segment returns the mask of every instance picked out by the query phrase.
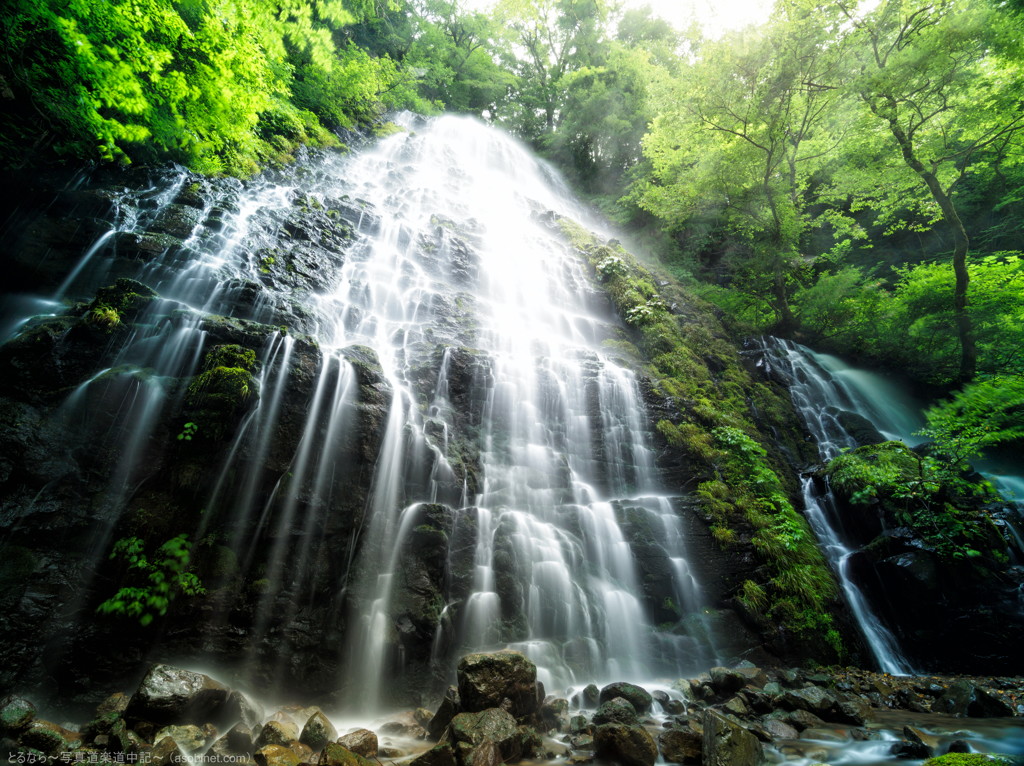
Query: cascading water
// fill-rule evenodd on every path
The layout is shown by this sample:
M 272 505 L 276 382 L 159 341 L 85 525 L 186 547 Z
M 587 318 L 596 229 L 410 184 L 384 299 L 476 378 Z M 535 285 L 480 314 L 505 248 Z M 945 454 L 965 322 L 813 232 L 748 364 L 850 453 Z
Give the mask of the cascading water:
M 784 379 L 796 409 L 817 444 L 821 460 L 826 461 L 838 455 L 843 449 L 856 447 L 857 443 L 844 424 L 843 414 L 852 412 L 869 420 L 873 426 L 889 438 L 898 438 L 915 430 L 915 418 L 919 411 L 898 389 L 879 377 L 834 364 L 834 358 L 815 353 L 795 343 L 775 338 L 763 339 L 761 348 L 763 364 L 770 365 L 770 373 Z M 837 575 L 852 613 L 879 667 L 885 672 L 906 676 L 913 672 L 892 631 L 882 622 L 850 575 L 848 565 L 852 550 L 844 541 L 841 521 L 831 491 L 822 491 L 808 474 L 801 479 L 805 513 L 830 563 Z
M 194 194 L 184 174 L 170 175 L 163 186 L 123 193 L 117 227 L 100 234 L 58 286 L 53 301 L 85 296 L 123 276 L 155 288 L 160 298 L 138 297 L 131 333 L 120 337 L 116 319 L 103 329 L 121 344 L 105 372 L 76 382 L 53 427 L 69 427 L 66 444 L 90 443 L 97 456 L 121 452 L 80 577 L 95 575 L 116 531 L 155 526 L 170 536 L 185 529 L 224 565 L 221 594 L 201 626 L 203 652 L 245 660 L 236 671 L 270 687 L 309 675 L 298 656 L 342 657 L 335 683 L 358 687 L 363 709 L 385 698 L 386 681 L 424 666 L 435 683 L 449 679 L 454 658 L 465 651 L 510 646 L 534 658 L 549 689 L 587 680 L 689 673 L 716 663 L 714 643 L 701 625 L 702 596 L 691 569 L 679 513 L 659 483 L 636 379 L 602 350 L 617 321 L 558 231 L 556 215 L 586 218 L 554 173 L 509 138 L 468 119 L 448 117 L 414 125 L 365 152 L 308 161 L 290 182 L 242 187 L 225 181 L 206 196 Z M 157 448 L 173 439 L 180 463 L 172 476 L 161 475 Z M 177 498 L 175 506 L 143 512 L 157 484 Z M 654 585 L 637 570 L 640 549 L 665 572 Z M 318 221 L 315 231 L 292 216 L 296 209 Z M 159 232 L 174 232 L 179 245 L 164 245 Z M 676 624 L 672 631 L 655 630 L 669 614 Z

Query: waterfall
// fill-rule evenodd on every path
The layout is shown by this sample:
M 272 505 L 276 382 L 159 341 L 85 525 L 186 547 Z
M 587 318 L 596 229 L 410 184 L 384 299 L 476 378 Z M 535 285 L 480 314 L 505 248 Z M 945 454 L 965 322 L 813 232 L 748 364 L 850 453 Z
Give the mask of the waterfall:
M 793 342 L 775 338 L 761 340 L 762 364 L 770 366 L 770 373 L 785 381 L 796 410 L 816 442 L 822 461 L 829 461 L 844 449 L 857 447 L 857 443 L 842 422 L 842 412 L 853 412 L 866 418 L 887 438 L 906 438 L 920 423 L 919 410 L 899 388 L 879 376 L 846 366 L 834 357 L 816 353 Z M 910 675 L 913 671 L 891 630 L 881 621 L 847 570 L 853 550 L 844 542 L 841 522 L 831 490 L 822 491 L 808 474 L 801 478 L 805 514 L 838 579 L 856 622 L 877 664 L 883 671 L 897 675 Z
M 116 222 L 86 247 L 46 301 L 16 306 L 86 300 L 117 278 L 129 277 L 155 289 L 130 325 L 109 327 L 109 370 L 79 381 L 56 417 L 78 429 L 66 437 L 68 449 L 88 442 L 98 463 L 123 450 L 103 502 L 104 525 L 79 565 L 84 586 L 92 587 L 115 535 L 155 527 L 168 537 L 183 530 L 224 564 L 219 599 L 198 624 L 202 652 L 231 657 L 236 673 L 271 688 L 314 676 L 307 657 L 336 668 L 332 685 L 355 690 L 363 710 L 387 703 L 396 678 L 437 686 L 450 681 L 455 661 L 463 652 L 511 647 L 533 658 L 548 689 L 565 689 L 573 683 L 690 674 L 720 661 L 702 613 L 707 609 L 672 494 L 660 482 L 636 375 L 604 350 L 621 326 L 587 268 L 558 231 L 557 215 L 598 227 L 553 171 L 507 135 L 468 118 L 402 119 L 401 131 L 360 152 L 307 158 L 297 169 L 245 185 L 169 172 L 155 185 L 118 193 Z M 8 324 L 28 333 L 52 320 L 19 318 Z M 226 347 L 250 349 L 230 363 L 217 356 Z M 663 565 L 656 583 L 641 570 L 655 560 Z M 165 495 L 176 499 L 151 512 L 140 507 Z M 160 472 L 166 450 L 173 449 L 174 471 Z

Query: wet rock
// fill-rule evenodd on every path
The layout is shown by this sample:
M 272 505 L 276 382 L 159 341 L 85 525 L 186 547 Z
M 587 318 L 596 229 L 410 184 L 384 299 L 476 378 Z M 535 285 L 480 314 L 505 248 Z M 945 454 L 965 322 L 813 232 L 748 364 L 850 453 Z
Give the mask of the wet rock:
M 230 689 L 206 675 L 158 663 L 149 670 L 125 710 L 125 718 L 130 721 L 141 720 L 150 721 L 156 724 L 200 724 L 208 722 L 217 722 L 231 716 L 231 712 L 226 704 L 230 695 Z
M 737 670 L 730 669 L 722 667 L 712 667 L 709 672 L 712 687 L 717 694 L 721 696 L 728 696 L 733 694 L 743 687 L 747 682 L 747 677 Z
M 270 720 L 261 729 L 254 743 L 255 747 L 259 749 L 272 744 L 276 745 L 287 746 L 289 742 L 298 739 L 299 735 L 298 727 L 292 721 Z
M 369 758 L 377 757 L 379 744 L 377 735 L 373 731 L 366 729 L 358 729 L 338 738 L 337 743 L 356 754 Z
M 377 761 L 368 759 L 349 750 L 343 746 L 336 743 L 328 743 L 320 757 L 320 766 L 378 766 Z
M 379 727 L 379 733 L 387 735 L 394 735 L 417 739 L 422 739 L 427 737 L 427 731 L 418 723 L 414 714 L 410 712 L 402 714 L 393 718 Z
M 168 736 L 161 739 L 156 742 L 151 753 L 152 762 L 158 766 L 170 766 L 173 764 L 182 764 L 186 759 L 174 738 Z
M 603 703 L 616 698 L 622 698 L 629 702 L 638 714 L 642 715 L 650 711 L 653 701 L 651 695 L 644 689 L 636 685 L 625 682 L 616 682 L 603 687 L 600 692 L 599 702 Z
M 568 721 L 568 711 L 569 705 L 568 700 L 560 698 L 555 698 L 544 702 L 540 709 L 540 719 L 545 730 L 550 730 L 561 731 L 566 728 Z
M 458 690 L 462 709 L 468 712 L 476 712 L 500 706 L 505 699 L 511 700 L 511 715 L 517 719 L 531 715 L 536 711 L 538 703 L 536 685 L 536 665 L 520 652 L 502 651 L 500 652 L 471 654 L 462 658 L 457 668 Z
M 254 755 L 254 759 L 258 766 L 298 766 L 302 761 L 299 755 L 295 753 L 292 749 L 283 745 L 275 744 L 270 744 L 262 747 L 257 750 Z
M 701 762 L 702 748 L 702 735 L 687 729 L 673 728 L 660 733 L 657 742 L 662 756 L 668 763 L 696 764 Z
M 183 752 L 190 754 L 202 749 L 207 743 L 206 733 L 199 727 L 194 725 L 167 726 L 159 730 L 153 741 L 159 741 L 166 737 L 172 738 Z
M 20 733 L 19 740 L 23 745 L 49 755 L 57 755 L 67 752 L 78 747 L 81 742 L 81 735 L 76 732 L 72 732 L 51 722 L 36 719 L 31 721 Z
M 593 718 L 593 724 L 598 725 L 613 723 L 632 725 L 638 723 L 637 711 L 631 703 L 622 697 L 615 697 L 604 702 L 600 705 Z
M 616 723 L 607 723 L 597 727 L 594 734 L 595 752 L 598 757 L 615 761 L 625 766 L 653 766 L 658 756 L 658 748 L 652 736 L 641 726 Z
M 0 704 L 0 735 L 12 735 L 27 727 L 36 715 L 36 708 L 30 701 L 14 696 L 7 696 Z
M 837 700 L 831 693 L 817 686 L 811 686 L 806 688 L 786 690 L 782 695 L 781 704 L 786 707 L 796 710 L 803 710 L 821 717 L 838 704 Z
M 300 759 L 303 763 L 308 763 L 313 761 L 314 752 L 312 748 L 305 744 L 297 740 L 293 740 L 288 746 Z
M 805 710 L 799 709 L 781 715 L 780 718 L 798 730 L 802 730 L 808 728 L 817 728 L 825 725 L 825 721 L 819 717 Z
M 713 710 L 704 710 L 702 721 L 703 730 L 702 749 L 704 766 L 757 766 L 763 758 L 762 744 L 752 733 Z
M 119 692 L 109 696 L 97 706 L 95 713 L 97 718 L 111 713 L 120 714 L 127 709 L 130 699 L 126 694 Z
M 958 738 L 950 743 L 946 751 L 948 753 L 968 753 L 972 752 L 969 743 Z
M 738 696 L 731 698 L 722 705 L 723 710 L 738 717 L 743 718 L 750 714 L 750 710 L 744 701 Z
M 299 736 L 299 741 L 308 746 L 315 752 L 321 751 L 328 742 L 335 740 L 338 736 L 336 729 L 321 711 L 317 711 L 308 719 Z
M 586 717 L 582 715 L 577 715 L 570 718 L 569 725 L 569 734 L 577 734 L 584 731 L 589 731 L 590 726 Z
M 598 688 L 595 684 L 589 684 L 582 690 L 582 699 L 583 707 L 590 708 L 594 708 L 598 706 L 600 702 L 600 692 Z
M 457 687 L 451 686 L 447 690 L 441 703 L 426 727 L 429 737 L 435 740 L 439 739 L 454 717 L 459 711 L 459 699 Z
M 854 726 L 863 726 L 870 717 L 871 711 L 871 706 L 866 700 L 858 696 L 851 696 L 846 699 L 839 700 L 835 708 L 828 713 L 828 721 L 850 724 Z
M 465 766 L 471 761 L 471 753 L 484 742 L 494 743 L 505 760 L 514 761 L 522 757 L 522 743 L 519 729 L 514 718 L 507 712 L 498 708 L 491 708 L 477 713 L 461 713 L 454 718 L 449 728 L 450 736 L 456 744 L 455 750 L 458 760 Z
M 850 737 L 847 732 L 828 728 L 807 728 L 799 734 L 800 739 L 827 742 L 843 743 L 849 741 Z
M 409 766 L 456 766 L 456 761 L 454 752 L 451 746 L 448 742 L 444 742 L 433 747 L 410 762 Z
M 932 749 L 921 742 L 914 742 L 905 740 L 893 744 L 890 750 L 890 754 L 897 758 L 904 759 L 922 759 L 931 757 L 933 753 Z
M 781 720 L 777 719 L 768 719 L 763 722 L 762 726 L 770 735 L 774 739 L 796 739 L 800 736 L 796 728 Z
M 226 706 L 230 718 L 236 717 L 247 727 L 252 731 L 260 726 L 264 718 L 264 711 L 262 706 L 250 699 L 244 694 L 236 690 L 231 690 Z
M 223 744 L 222 748 L 225 752 L 237 754 L 246 754 L 251 755 L 254 751 L 252 732 L 251 729 L 242 723 L 238 723 L 227 732 L 218 742 Z

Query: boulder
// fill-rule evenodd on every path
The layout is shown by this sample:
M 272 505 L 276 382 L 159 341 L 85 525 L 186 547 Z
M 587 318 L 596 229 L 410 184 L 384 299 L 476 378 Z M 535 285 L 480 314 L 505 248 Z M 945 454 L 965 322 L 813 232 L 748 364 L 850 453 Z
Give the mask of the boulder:
M 711 686 L 718 695 L 723 697 L 732 695 L 744 686 L 748 682 L 746 676 L 738 670 L 729 669 L 724 667 L 712 667 L 709 672 Z
M 152 750 L 150 756 L 154 765 L 159 766 L 171 766 L 176 764 L 180 764 L 186 761 L 185 755 L 181 751 L 174 739 L 168 736 L 157 741 Z
M 451 746 L 447 741 L 436 745 L 410 762 L 408 766 L 457 766 L 454 752 Z
M 425 728 L 430 738 L 436 740 L 440 738 L 451 722 L 455 715 L 460 712 L 460 702 L 457 688 L 453 686 L 448 688 L 441 703 Z
M 0 735 L 13 735 L 26 727 L 36 717 L 36 708 L 30 701 L 14 696 L 7 696 L 0 704 Z
M 701 763 L 702 747 L 702 735 L 688 729 L 672 728 L 660 733 L 657 741 L 659 750 L 663 758 L 669 763 L 692 764 L 697 764 Z
M 97 706 L 95 714 L 96 718 L 112 713 L 122 714 L 127 708 L 130 698 L 124 693 L 119 692 L 109 696 Z
M 930 758 L 933 754 L 933 749 L 921 742 L 904 740 L 899 742 L 894 743 L 890 749 L 890 753 L 897 758 L 902 759 L 923 759 Z
M 631 704 L 637 713 L 641 715 L 650 711 L 654 699 L 647 691 L 640 687 L 626 682 L 616 682 L 603 687 L 600 692 L 599 702 L 603 703 L 615 698 L 623 698 Z
M 653 766 L 658 756 L 658 748 L 652 736 L 641 726 L 609 723 L 598 726 L 594 734 L 595 752 L 598 757 L 617 762 L 625 766 Z
M 335 743 L 328 743 L 320 757 L 320 766 L 378 766 L 377 762 L 366 758 L 351 751 L 339 744 Z
M 702 719 L 703 732 L 702 747 L 702 762 L 704 766 L 757 766 L 763 758 L 762 743 L 751 733 L 714 710 L 706 709 Z
M 569 705 L 568 700 L 561 698 L 556 698 L 545 701 L 541 706 L 540 711 L 540 720 L 543 726 L 546 731 L 554 730 L 560 732 L 566 727 L 568 719 L 568 713 Z
M 299 739 L 299 732 L 297 727 L 292 721 L 269 720 L 262 728 L 256 738 L 254 744 L 257 749 L 273 744 L 287 746 L 289 742 Z
M 799 733 L 795 727 L 781 720 L 768 718 L 763 723 L 763 729 L 774 739 L 795 739 L 799 738 Z
M 532 715 L 538 707 L 536 680 L 537 670 L 533 662 L 521 653 L 512 651 L 500 651 L 492 653 L 477 653 L 464 656 L 457 667 L 458 691 L 462 710 L 468 712 L 478 712 L 491 708 L 501 707 L 503 700 L 507 699 L 511 702 L 510 713 L 514 718 L 519 719 Z
M 600 692 L 598 688 L 595 684 L 589 684 L 582 690 L 582 706 L 586 708 L 594 708 L 598 706 L 600 702 Z
M 272 744 L 259 748 L 254 755 L 254 759 L 258 766 L 298 766 L 302 761 L 299 755 L 289 748 L 283 745 Z
M 200 727 L 193 725 L 165 726 L 157 732 L 153 741 L 158 742 L 167 737 L 173 739 L 181 750 L 187 754 L 191 754 L 202 749 L 207 743 L 207 735 Z
M 602 703 L 593 717 L 593 724 L 598 725 L 612 723 L 617 723 L 627 725 L 633 725 L 638 723 L 637 711 L 631 703 L 622 697 L 615 697 Z
M 311 748 L 313 752 L 320 752 L 330 742 L 337 739 L 338 734 L 335 728 L 321 711 L 317 711 L 311 716 L 303 727 L 298 740 Z
M 785 707 L 795 710 L 803 710 L 824 718 L 832 708 L 837 707 L 838 701 L 833 694 L 818 686 L 811 686 L 800 689 L 791 689 L 784 692 L 781 699 L 781 704 Z
M 379 744 L 377 735 L 373 731 L 366 729 L 358 729 L 338 738 L 337 743 L 354 753 L 361 756 L 369 758 L 377 757 Z
M 67 730 L 51 722 L 35 719 L 30 722 L 21 732 L 19 738 L 21 744 L 49 755 L 55 756 L 78 747 L 81 741 L 81 734 Z
M 201 724 L 209 722 L 216 723 L 233 717 L 228 701 L 231 694 L 230 689 L 206 675 L 158 663 L 149 670 L 125 709 L 125 718 L 129 721 L 149 721 L 155 724 Z
M 511 761 L 518 760 L 522 754 L 522 742 L 519 729 L 513 716 L 500 708 L 492 708 L 476 713 L 461 713 L 454 718 L 449 728 L 451 738 L 455 744 L 457 758 L 464 766 L 468 766 L 467 760 L 473 751 L 484 742 L 490 742 L 496 745 L 504 760 Z

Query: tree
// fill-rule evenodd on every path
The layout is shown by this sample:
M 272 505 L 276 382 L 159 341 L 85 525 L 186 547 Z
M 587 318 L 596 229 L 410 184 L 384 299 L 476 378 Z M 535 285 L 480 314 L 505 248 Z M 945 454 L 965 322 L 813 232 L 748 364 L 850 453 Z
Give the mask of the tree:
M 794 3 L 783 6 L 767 29 L 746 31 L 698 45 L 695 63 L 661 97 L 661 111 L 643 145 L 652 170 L 632 191 L 641 206 L 663 219 L 670 230 L 678 231 L 704 218 L 727 230 L 737 245 L 721 254 L 734 286 L 769 302 L 778 332 L 792 330 L 796 323 L 790 305 L 791 281 L 802 263 L 801 240 L 809 224 L 807 191 L 811 176 L 838 141 L 827 129 L 828 115 L 840 94 L 842 47 L 835 42 L 836 20 Z
M 409 66 L 423 73 L 421 91 L 425 98 L 438 102 L 453 111 L 479 113 L 493 111 L 506 94 L 514 79 L 510 73 L 500 67 L 495 60 L 493 39 L 498 35 L 496 25 L 483 13 L 466 11 L 457 0 L 424 0 L 421 7 L 420 31 L 410 50 L 408 61 Z
M 559 120 L 564 75 L 591 63 L 603 39 L 608 15 L 606 0 L 502 0 L 496 10 L 497 21 L 505 30 L 504 65 L 518 76 L 518 85 L 511 94 L 505 107 L 509 113 L 502 117 L 520 135 L 529 140 L 535 140 L 545 133 L 553 133 Z
M 894 155 L 918 177 L 948 228 L 953 240 L 952 260 L 955 276 L 953 307 L 961 353 L 959 376 L 962 383 L 974 377 L 977 363 L 976 341 L 968 306 L 969 271 L 967 264 L 970 241 L 954 191 L 963 180 L 996 152 L 1005 152 L 1009 141 L 1017 141 L 1024 124 L 1024 117 L 1019 108 L 1019 95 L 1024 89 L 1018 45 L 1014 43 L 1009 19 L 992 6 L 979 0 L 937 0 L 930 2 L 884 1 L 872 12 L 860 16 L 856 4 L 842 0 L 836 4 L 850 25 L 849 37 L 859 71 L 850 88 L 889 138 L 890 156 Z

